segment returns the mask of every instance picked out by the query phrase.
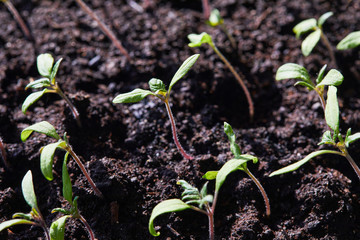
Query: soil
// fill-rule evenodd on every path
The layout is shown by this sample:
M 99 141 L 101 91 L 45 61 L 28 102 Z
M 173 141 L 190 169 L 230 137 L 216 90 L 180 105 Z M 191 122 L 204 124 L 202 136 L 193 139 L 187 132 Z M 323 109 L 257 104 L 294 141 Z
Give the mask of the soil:
M 227 139 L 223 131 L 223 121 L 229 122 L 233 126 L 243 152 L 255 155 L 261 160 L 257 165 L 249 163 L 249 168 L 265 187 L 271 202 L 271 216 L 266 218 L 262 196 L 253 182 L 242 172 L 231 173 L 222 187 L 215 214 L 215 231 L 217 239 L 360 239 L 360 188 L 359 179 L 345 159 L 328 155 L 316 158 L 293 173 L 268 178 L 270 173 L 303 157 L 315 150 L 329 147 L 317 145 L 326 126 L 322 109 L 315 94 L 294 86 L 295 80 L 278 82 L 274 80 L 276 71 L 283 63 L 292 62 L 305 66 L 314 77 L 325 63 L 333 68 L 326 48 L 320 43 L 309 57 L 303 57 L 300 50 L 301 40 L 295 38 L 291 28 L 302 20 L 331 11 L 335 13 L 324 25 L 324 31 L 334 46 L 349 33 L 360 29 L 360 2 L 348 0 L 328 1 L 317 0 L 309 1 L 219 0 L 211 1 L 211 6 L 219 9 L 229 31 L 238 43 L 237 49 L 232 49 L 229 41 L 220 29 L 207 26 L 202 18 L 201 0 L 151 0 L 152 5 L 141 13 L 130 5 L 132 1 L 118 0 L 108 1 L 94 0 L 86 2 L 114 31 L 132 58 L 131 64 L 101 31 L 93 20 L 82 11 L 75 1 L 12 0 L 31 31 L 35 41 L 27 40 L 5 6 L 0 6 L 0 134 L 4 144 L 9 167 L 0 161 L 0 222 L 10 219 L 13 213 L 30 211 L 21 194 L 21 179 L 29 169 L 33 171 L 35 188 L 40 209 L 48 225 L 60 216 L 50 212 L 54 208 L 66 205 L 61 195 L 61 168 L 64 152 L 56 152 L 54 167 L 54 180 L 50 182 L 42 176 L 39 166 L 39 149 L 54 140 L 36 133 L 24 144 L 19 137 L 22 129 L 39 121 L 50 121 L 62 135 L 66 131 L 75 152 L 82 158 L 94 181 L 106 198 L 100 199 L 95 195 L 74 161 L 69 162 L 74 194 L 79 197 L 79 209 L 94 231 L 97 239 L 153 239 L 148 232 L 148 221 L 153 207 L 162 200 L 180 197 L 181 189 L 175 182 L 181 178 L 200 188 L 205 182 L 201 177 L 207 170 L 217 170 L 232 157 Z M 190 161 L 182 158 L 173 142 L 170 124 L 163 104 L 157 99 L 149 97 L 136 104 L 112 104 L 112 99 L 118 94 L 137 88 L 148 88 L 147 83 L 151 77 L 161 78 L 167 85 L 182 62 L 193 53 L 201 53 L 200 58 L 187 76 L 173 88 L 171 100 L 181 143 L 195 159 Z M 30 79 L 39 77 L 36 67 L 37 54 L 51 52 L 56 59 L 63 58 L 58 74 L 57 81 L 79 110 L 83 127 L 79 128 L 64 101 L 56 95 L 48 94 L 30 108 L 25 115 L 21 112 L 22 101 L 32 92 L 24 89 Z M 360 130 L 360 53 L 358 49 L 336 52 L 338 68 L 346 78 L 339 90 L 341 117 L 341 133 L 351 127 L 354 133 Z M 208 239 L 207 217 L 193 210 L 159 216 L 155 224 L 162 234 L 156 239 Z M 227 68 L 208 47 L 193 49 L 188 47 L 187 34 L 205 31 L 212 35 L 217 46 L 244 77 L 255 102 L 255 119 L 250 123 L 245 95 Z M 0 239 L 36 239 L 45 237 L 41 228 L 27 226 L 17 226 L 0 233 Z M 71 220 L 66 225 L 66 239 L 88 239 L 87 233 L 79 222 Z M 348 150 L 359 164 L 360 143 L 356 143 Z

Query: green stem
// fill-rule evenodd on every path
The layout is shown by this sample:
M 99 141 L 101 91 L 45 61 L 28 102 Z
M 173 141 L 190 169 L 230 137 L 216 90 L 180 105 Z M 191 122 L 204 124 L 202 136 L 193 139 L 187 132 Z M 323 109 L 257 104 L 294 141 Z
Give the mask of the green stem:
M 342 150 L 340 147 L 340 149 L 344 154 L 344 155 L 349 162 L 352 167 L 360 180 L 360 169 L 359 167 L 348 152 L 346 147 L 345 146 Z
M 266 214 L 269 218 L 271 212 L 270 207 L 270 202 L 265 190 L 261 184 L 253 174 L 247 169 L 245 171 L 254 182 L 256 184 L 262 195 L 265 203 L 266 210 Z
M 91 9 L 81 0 L 75 0 L 82 9 L 95 21 L 106 36 L 108 36 L 113 43 L 127 59 L 130 63 L 131 61 L 131 59 L 127 51 L 122 45 L 115 35 L 100 19 L 95 13 L 92 9 Z
M 14 17 L 17 22 L 25 35 L 29 40 L 33 40 L 33 39 L 29 30 L 24 21 L 17 10 L 14 6 L 10 0 L 2 0 L 2 2 L 3 2 Z
M 166 100 L 163 100 L 165 104 L 168 115 L 170 120 L 172 132 L 173 138 L 176 145 L 178 149 L 184 158 L 189 159 L 187 160 L 192 160 L 193 158 L 193 157 L 186 153 L 182 146 L 181 145 L 178 139 L 177 131 L 173 115 L 169 104 L 168 99 L 164 99 Z
M 56 82 L 55 81 L 55 86 L 53 87 L 56 93 L 65 100 L 68 105 L 69 106 L 72 113 L 74 117 L 77 122 L 77 123 L 79 127 L 83 126 L 81 124 L 79 113 L 75 106 L 73 104 L 69 99 L 64 93 Z
M 90 237 L 90 240 L 95 240 L 95 237 L 93 232 L 90 226 L 87 222 L 85 218 L 81 215 L 79 213 L 79 218 L 80 220 L 84 225 Z
M 246 96 L 249 107 L 249 113 L 250 119 L 252 122 L 254 115 L 254 105 L 250 94 L 249 91 L 244 82 L 240 76 L 235 70 L 228 60 L 225 57 L 218 49 L 215 45 L 214 43 L 209 43 L 209 44 L 211 47 L 224 63 L 229 69 L 232 73 L 242 88 Z
M 105 198 L 104 197 L 100 190 L 98 189 L 93 181 L 90 176 L 85 167 L 78 156 L 75 153 L 72 149 L 71 146 L 68 145 L 65 149 L 67 151 L 68 151 L 75 161 L 80 168 L 80 169 L 83 173 L 94 191 L 97 196 L 101 198 Z
M 221 26 L 221 28 L 224 32 L 228 38 L 230 42 L 233 49 L 236 49 L 237 48 L 235 39 L 233 37 L 229 32 L 226 27 L 224 23 L 219 25 Z
M 335 56 L 334 51 L 330 43 L 330 42 L 326 36 L 323 32 L 321 28 L 321 38 L 324 44 L 328 50 L 330 55 L 331 60 L 333 63 L 336 69 L 337 68 L 338 68 Z

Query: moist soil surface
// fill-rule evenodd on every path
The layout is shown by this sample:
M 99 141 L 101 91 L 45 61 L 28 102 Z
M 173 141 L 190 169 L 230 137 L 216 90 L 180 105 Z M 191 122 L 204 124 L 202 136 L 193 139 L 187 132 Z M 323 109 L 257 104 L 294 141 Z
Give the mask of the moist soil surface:
M 206 182 L 201 177 L 207 171 L 220 169 L 223 164 L 232 158 L 227 137 L 222 130 L 224 120 L 232 125 L 243 152 L 257 156 L 259 164 L 248 163 L 248 167 L 264 186 L 271 203 L 271 216 L 266 218 L 263 199 L 255 184 L 240 170 L 228 176 L 220 192 L 215 214 L 215 239 L 360 239 L 360 188 L 359 179 L 345 158 L 332 155 L 323 155 L 312 160 L 295 172 L 269 178 L 270 173 L 300 159 L 315 150 L 332 148 L 328 146 L 317 146 L 323 132 L 327 129 L 322 108 L 315 93 L 309 93 L 302 86 L 294 87 L 295 80 L 275 82 L 275 72 L 282 64 L 293 62 L 305 66 L 314 78 L 324 64 L 328 64 L 328 69 L 335 68 L 324 45 L 320 42 L 306 59 L 301 53 L 301 39 L 296 39 L 291 30 L 299 21 L 331 11 L 335 13 L 324 25 L 324 31 L 334 46 L 350 32 L 360 29 L 360 2 L 348 0 L 330 1 L 269 1 L 257 0 L 251 1 L 221 0 L 211 1 L 211 6 L 219 9 L 229 31 L 238 43 L 236 49 L 232 48 L 224 32 L 218 28 L 212 28 L 204 23 L 201 1 L 183 0 L 150 0 L 150 6 L 142 11 L 133 1 L 118 0 L 108 1 L 93 0 L 86 2 L 115 33 L 131 56 L 130 63 L 74 1 L 12 0 L 30 29 L 34 40 L 27 39 L 5 6 L 0 7 L 0 132 L 3 140 L 8 166 L 2 161 L 0 165 L 0 221 L 9 220 L 14 212 L 26 212 L 30 210 L 21 193 L 21 181 L 28 169 L 32 170 L 39 207 L 48 225 L 62 214 L 51 214 L 51 209 L 67 205 L 62 196 L 61 168 L 64 152 L 59 150 L 54 157 L 54 181 L 47 181 L 39 169 L 39 148 L 55 140 L 35 133 L 24 144 L 20 139 L 21 130 L 30 125 L 45 120 L 53 124 L 61 135 L 66 131 L 73 149 L 82 159 L 96 184 L 105 197 L 98 198 L 73 160 L 68 163 L 75 196 L 79 196 L 79 209 L 94 231 L 97 239 L 153 239 L 148 231 L 148 222 L 152 209 L 162 200 L 181 197 L 181 188 L 175 183 L 182 178 L 199 188 Z M 174 87 L 170 98 L 179 134 L 179 140 L 195 160 L 186 160 L 179 153 L 172 138 L 170 125 L 164 105 L 159 99 L 149 97 L 136 104 L 113 104 L 112 100 L 116 95 L 138 88 L 148 89 L 147 81 L 153 77 L 161 79 L 168 85 L 173 75 L 184 60 L 194 53 L 201 53 L 200 58 L 189 73 Z M 353 133 L 360 131 L 360 54 L 358 49 L 336 52 L 337 67 L 346 78 L 338 91 L 341 115 L 340 126 L 342 134 L 351 126 Z M 22 103 L 32 90 L 24 90 L 30 80 L 39 78 L 36 66 L 37 54 L 49 52 L 57 59 L 63 58 L 57 77 L 58 83 L 80 112 L 82 128 L 78 127 L 64 100 L 54 94 L 46 94 L 24 114 L 20 111 Z M 186 211 L 164 215 L 155 220 L 155 226 L 162 234 L 156 239 L 208 239 L 208 225 L 206 216 L 194 211 Z M 230 72 L 208 46 L 195 49 L 188 47 L 187 34 L 204 32 L 211 34 L 218 47 L 245 79 L 255 104 L 254 122 L 249 120 L 248 107 L 244 93 Z M 16 226 L 0 233 L 0 239 L 44 239 L 44 233 L 40 227 Z M 68 219 L 65 232 L 65 239 L 89 239 L 80 222 Z M 358 164 L 360 153 L 359 143 L 355 143 L 348 150 Z M 212 181 L 209 186 L 210 193 L 215 186 Z

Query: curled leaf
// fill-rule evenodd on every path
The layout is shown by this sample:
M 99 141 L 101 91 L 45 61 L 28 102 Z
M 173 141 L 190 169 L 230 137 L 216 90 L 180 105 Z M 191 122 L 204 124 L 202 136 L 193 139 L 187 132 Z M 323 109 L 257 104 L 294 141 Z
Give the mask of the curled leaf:
M 31 221 L 24 219 L 12 219 L 1 223 L 0 226 L 0 232 L 3 231 L 3 230 L 15 225 L 26 224 L 34 225 L 35 223 Z
M 316 23 L 317 23 L 315 18 L 311 18 L 311 19 L 304 20 L 299 23 L 293 28 L 293 32 L 295 33 L 297 38 L 299 38 L 302 34 L 307 32 L 316 28 Z
M 42 97 L 48 90 L 49 89 L 44 89 L 41 91 L 35 92 L 30 94 L 25 100 L 23 103 L 22 108 L 22 112 L 25 114 L 28 108 L 34 103 Z
M 36 80 L 29 83 L 25 88 L 25 90 L 29 88 L 39 88 L 46 87 L 50 86 L 50 82 L 48 78 L 42 78 L 37 80 Z
M 26 141 L 33 131 L 44 134 L 50 137 L 52 137 L 58 140 L 60 139 L 60 138 L 55 129 L 50 123 L 46 121 L 41 121 L 43 122 L 36 123 L 24 129 L 21 133 L 21 139 L 24 143 Z
M 203 44 L 207 44 L 206 43 L 211 45 L 213 44 L 211 36 L 205 32 L 204 32 L 200 34 L 190 34 L 187 36 L 190 42 L 188 45 L 190 47 L 199 47 Z
M 209 19 L 207 22 L 210 26 L 215 27 L 219 25 L 223 24 L 224 21 L 220 14 L 219 10 L 217 9 L 213 9 L 215 10 L 212 10 L 210 14 Z
M 133 103 L 141 101 L 143 99 L 149 95 L 155 95 L 155 94 L 148 90 L 138 89 L 138 88 L 128 93 L 120 94 L 113 99 L 113 103 Z
M 224 122 L 224 131 L 226 134 L 230 142 L 230 148 L 232 153 L 234 154 L 235 158 L 238 158 L 241 154 L 241 150 L 238 144 L 235 143 L 236 139 L 236 137 L 231 126 L 231 125 L 226 122 Z
M 59 66 L 62 60 L 62 58 L 60 58 L 54 65 L 51 72 L 50 79 L 54 84 L 54 82 L 55 78 L 58 71 Z
M 70 217 L 69 215 L 65 215 L 67 216 L 63 216 L 52 223 L 50 229 L 50 234 L 51 240 L 64 240 L 65 225 L 66 219 Z
M 50 78 L 53 66 L 54 60 L 50 53 L 46 53 L 44 54 L 40 54 L 37 58 L 37 67 L 40 75 L 45 77 Z
M 337 88 L 333 86 L 329 86 L 327 94 L 327 98 L 325 110 L 325 116 L 326 122 L 331 129 L 337 134 L 339 131 L 339 108 L 337 96 Z
M 71 181 L 67 168 L 67 164 L 69 153 L 70 152 L 66 152 L 63 163 L 62 169 L 62 173 L 63 191 L 63 195 L 66 200 L 72 205 L 72 186 Z
M 148 226 L 150 234 L 154 236 L 158 236 L 161 234 L 160 233 L 155 231 L 154 226 L 154 222 L 155 218 L 162 214 L 167 213 L 181 211 L 191 208 L 191 206 L 185 203 L 179 199 L 171 199 L 163 201 L 156 205 L 151 214 L 151 215 Z
M 53 180 L 53 175 L 52 171 L 53 167 L 53 162 L 54 156 L 56 149 L 64 143 L 64 141 L 60 141 L 55 143 L 49 144 L 42 148 L 40 158 L 40 164 L 41 170 L 45 178 L 50 181 Z
M 21 184 L 22 188 L 22 192 L 25 200 L 30 207 L 38 212 L 39 212 L 39 210 L 33 184 L 33 179 L 31 170 L 29 170 L 24 177 Z
M 305 68 L 297 64 L 291 63 L 287 63 L 279 67 L 279 68 L 276 73 L 276 79 L 277 81 L 287 79 L 301 79 L 305 82 L 312 85 L 308 72 Z
M 321 35 L 321 29 L 316 29 L 316 30 L 307 36 L 302 43 L 301 48 L 302 52 L 304 56 L 309 56 L 313 49 L 316 45 L 320 39 Z
M 149 82 L 149 84 L 148 82 L 151 91 L 155 92 L 159 91 L 163 91 L 166 92 L 165 84 L 164 84 L 162 80 L 156 78 L 152 78 Z
M 333 12 L 328 12 L 320 16 L 320 18 L 318 20 L 318 26 L 321 27 L 322 27 L 322 26 L 328 18 L 332 16 L 333 14 Z

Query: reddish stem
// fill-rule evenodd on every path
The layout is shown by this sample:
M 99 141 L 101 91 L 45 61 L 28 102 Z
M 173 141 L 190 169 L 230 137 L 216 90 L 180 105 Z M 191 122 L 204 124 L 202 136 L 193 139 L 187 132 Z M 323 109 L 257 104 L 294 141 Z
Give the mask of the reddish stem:
M 3 2 L 6 6 L 8 9 L 12 14 L 22 30 L 25 35 L 29 40 L 33 40 L 33 39 L 29 30 L 24 21 L 17 10 L 11 2 L 10 0 L 3 0 Z
M 127 51 L 122 45 L 115 35 L 110 29 L 110 28 L 105 25 L 95 13 L 95 12 L 88 7 L 82 0 L 75 0 L 79 5 L 92 19 L 96 21 L 98 25 L 105 35 L 106 35 L 110 38 L 113 43 L 127 59 L 130 63 L 131 61 L 131 59 Z
M 90 237 L 90 240 L 95 240 L 95 237 L 93 232 L 90 226 L 87 222 L 85 218 L 81 215 L 79 217 L 80 220 L 84 225 Z
M 204 17 L 207 21 L 209 19 L 210 15 L 210 11 L 209 0 L 202 0 L 203 12 Z
M 178 137 L 175 123 L 173 115 L 171 111 L 171 109 L 169 103 L 167 99 L 165 99 L 164 102 L 166 106 L 166 108 L 170 121 L 172 130 L 173 138 L 178 149 L 185 159 L 192 160 L 193 158 L 193 157 L 187 154 L 181 145 L 178 139 Z

